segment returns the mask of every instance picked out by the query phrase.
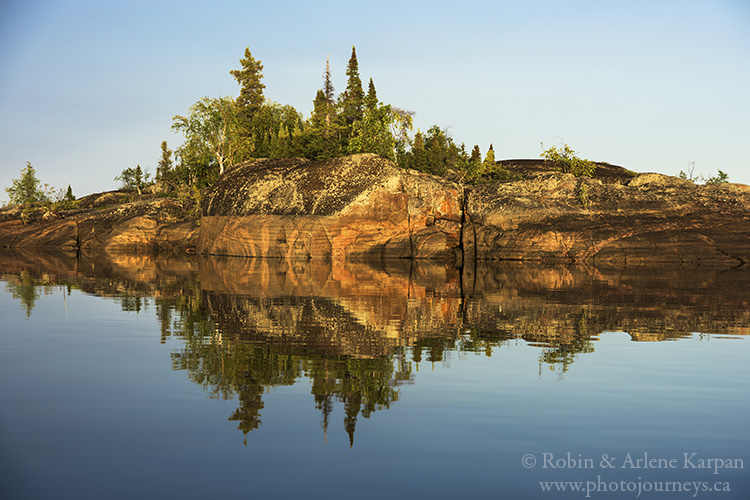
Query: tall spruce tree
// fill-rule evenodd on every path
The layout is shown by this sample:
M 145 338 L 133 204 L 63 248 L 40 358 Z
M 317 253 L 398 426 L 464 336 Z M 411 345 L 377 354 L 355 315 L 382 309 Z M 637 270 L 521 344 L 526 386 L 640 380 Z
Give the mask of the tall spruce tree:
M 243 121 L 248 130 L 248 136 L 251 132 L 252 120 L 265 101 L 263 90 L 265 86 L 261 81 L 263 77 L 262 71 L 263 67 L 261 61 L 255 59 L 247 46 L 244 54 L 244 58 L 240 60 L 241 70 L 231 70 L 230 73 L 237 81 L 241 88 L 240 93 L 236 100 Z
M 324 81 L 323 88 L 318 90 L 313 101 L 313 112 L 309 123 L 310 127 L 303 132 L 300 139 L 301 147 L 301 152 L 305 157 L 318 160 L 341 156 L 343 146 L 340 132 L 343 126 L 338 113 L 334 91 L 334 87 L 332 83 L 329 57 L 327 57 L 325 71 L 323 75 Z
M 169 178 L 172 171 L 173 162 L 171 157 L 173 152 L 167 145 L 167 141 L 163 141 L 161 144 L 161 158 L 157 165 L 156 176 L 157 181 L 165 180 Z
M 377 154 L 384 158 L 396 161 L 396 143 L 391 126 L 397 115 L 391 111 L 391 106 L 382 104 L 378 100 L 372 77 L 369 82 L 368 92 L 364 99 L 364 110 L 362 119 L 353 123 L 352 134 L 349 144 L 348 151 L 352 154 L 368 152 Z
M 311 118 L 311 124 L 313 128 L 323 130 L 326 124 L 328 116 L 328 103 L 323 89 L 319 89 L 313 102 L 313 110 Z
M 479 165 L 482 161 L 482 158 L 480 149 L 478 145 L 474 145 L 474 146 L 471 153 L 470 159 L 470 163 Z
M 331 76 L 329 56 L 326 57 L 326 68 L 324 76 L 324 84 L 323 93 L 326 105 L 325 121 L 327 126 L 330 126 L 332 117 L 335 112 L 335 90 L 331 80 Z
M 412 167 L 417 170 L 424 172 L 428 172 L 428 165 L 427 154 L 425 148 L 424 137 L 419 128 L 415 135 L 412 148 L 413 162 Z
M 484 165 L 487 170 L 493 170 L 496 164 L 495 155 L 494 149 L 492 144 L 490 144 L 487 154 L 483 162 Z
M 363 115 L 364 93 L 358 67 L 356 49 L 353 45 L 351 56 L 347 66 L 346 74 L 347 76 L 347 86 L 342 98 L 342 113 L 345 126 L 350 130 L 355 121 L 361 120 Z
M 373 80 L 371 77 L 369 81 L 368 91 L 364 99 L 364 104 L 366 109 L 371 111 L 377 108 L 378 102 L 377 95 Z

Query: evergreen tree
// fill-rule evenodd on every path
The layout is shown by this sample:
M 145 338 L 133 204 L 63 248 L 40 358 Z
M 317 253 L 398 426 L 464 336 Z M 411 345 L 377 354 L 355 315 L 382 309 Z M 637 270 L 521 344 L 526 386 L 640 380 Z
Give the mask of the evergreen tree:
M 350 141 L 348 150 L 349 154 L 362 153 L 374 153 L 396 162 L 396 143 L 391 126 L 397 115 L 391 111 L 391 107 L 378 102 L 375 87 L 372 79 L 370 79 L 368 92 L 364 100 L 365 107 L 362 119 L 354 123 L 352 129 L 352 137 Z
M 466 150 L 466 147 L 464 143 L 462 143 L 458 151 L 458 156 L 456 165 L 456 169 L 460 172 L 468 172 L 470 165 L 470 159 L 469 155 Z
M 298 141 L 301 155 L 311 159 L 320 160 L 339 156 L 345 153 L 342 149 L 341 132 L 343 126 L 340 121 L 335 100 L 334 88 L 331 79 L 330 62 L 327 56 L 323 88 L 317 91 L 313 104 L 313 112 L 307 129 L 301 135 Z
M 423 134 L 418 130 L 415 135 L 412 150 L 413 159 L 412 168 L 424 172 L 428 172 L 428 166 Z
M 478 145 L 474 145 L 469 160 L 471 164 L 475 164 L 477 165 L 481 163 L 482 161 L 481 153 L 480 149 Z
M 495 154 L 492 143 L 490 145 L 487 154 L 483 162 L 485 169 L 490 170 L 494 169 L 495 165 L 496 165 Z
M 9 196 L 11 204 L 28 204 L 46 200 L 46 196 L 41 186 L 41 182 L 36 176 L 35 170 L 29 161 L 25 168 L 21 170 L 21 175 L 19 179 L 13 179 L 11 187 L 5 189 Z
M 378 103 L 377 95 L 373 80 L 374 79 L 370 78 L 368 88 L 368 92 L 364 99 L 365 109 L 368 110 L 373 110 L 377 107 Z
M 167 145 L 167 141 L 163 141 L 161 144 L 161 158 L 158 164 L 156 174 L 156 181 L 165 180 L 169 178 L 172 170 L 173 163 L 171 157 L 173 152 L 169 149 Z
M 513 175 L 509 172 L 500 164 L 496 161 L 494 149 L 492 143 L 490 145 L 485 158 L 483 162 L 477 164 L 474 168 L 469 171 L 469 180 L 476 183 L 480 183 L 504 181 L 512 179 Z
M 459 162 L 459 149 L 448 135 L 436 125 L 433 125 L 428 131 L 427 135 L 424 139 L 427 171 L 435 175 L 443 175 L 449 169 L 456 169 Z
M 317 129 L 323 130 L 328 119 L 328 104 L 324 90 L 321 89 L 317 91 L 315 99 L 313 101 L 313 110 L 311 118 L 311 126 Z
M 64 201 L 69 202 L 75 201 L 76 197 L 73 195 L 72 188 L 69 184 L 68 186 L 64 197 Z
M 317 93 L 313 105 L 314 109 L 307 129 L 301 134 L 299 148 L 302 156 L 310 159 L 319 160 L 331 158 L 341 155 L 341 146 L 339 136 L 339 128 L 335 119 L 334 108 L 326 97 L 325 91 L 321 89 Z
M 482 157 L 480 149 L 478 145 L 474 145 L 474 146 L 468 160 L 467 169 L 466 167 L 467 178 L 472 181 L 477 179 L 481 176 L 482 166 Z
M 236 100 L 242 118 L 249 134 L 252 127 L 252 122 L 254 117 L 265 100 L 263 92 L 265 86 L 261 81 L 263 77 L 262 71 L 263 67 L 260 61 L 255 59 L 247 46 L 244 54 L 244 58 L 240 60 L 241 70 L 231 70 L 230 73 L 237 81 L 241 88 L 239 96 Z
M 137 168 L 127 168 L 122 171 L 120 175 L 113 179 L 122 183 L 122 189 L 126 191 L 136 191 L 138 195 L 142 195 L 142 190 L 149 181 L 150 174 L 144 172 L 138 163 Z
M 330 61 L 327 55 L 326 62 L 326 68 L 324 76 L 324 86 L 323 91 L 326 108 L 325 121 L 327 126 L 331 126 L 331 120 L 335 112 L 335 93 L 334 87 L 331 81 Z
M 359 73 L 358 64 L 355 47 L 353 45 L 351 56 L 347 66 L 346 74 L 347 76 L 347 86 L 345 91 L 342 95 L 342 116 L 344 124 L 349 132 L 354 123 L 362 119 L 363 113 L 364 93 Z
M 139 164 L 137 164 L 137 165 L 134 178 L 135 178 L 135 183 L 136 189 L 139 195 L 143 194 L 142 193 L 143 181 L 143 171 Z

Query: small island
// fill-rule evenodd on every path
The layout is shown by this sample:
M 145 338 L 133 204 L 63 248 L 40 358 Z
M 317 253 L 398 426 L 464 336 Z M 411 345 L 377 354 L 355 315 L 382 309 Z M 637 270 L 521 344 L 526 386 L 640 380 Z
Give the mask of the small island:
M 229 71 L 240 85 L 239 97 L 202 98 L 184 115 L 173 117 L 173 129 L 185 135 L 185 141 L 174 153 L 164 140 L 154 179 L 138 165 L 117 175 L 123 189 L 75 199 L 70 187 L 54 196 L 41 188 L 30 163 L 8 191 L 13 204 L 0 209 L 0 247 L 57 250 L 79 254 L 131 252 L 145 253 L 172 252 L 333 262 L 420 259 L 443 262 L 448 266 L 470 270 L 477 261 L 499 260 L 591 263 L 621 266 L 664 263 L 732 267 L 750 263 L 750 186 L 728 183 L 723 171 L 699 185 L 691 172 L 675 177 L 654 173 L 636 173 L 621 167 L 581 158 L 566 144 L 544 148 L 539 159 L 497 160 L 491 144 L 483 158 L 478 144 L 469 153 L 438 126 L 412 134 L 412 112 L 379 101 L 372 78 L 365 94 L 354 46 L 347 68 L 347 88 L 336 97 L 328 64 L 310 117 L 265 98 L 261 63 L 246 49 L 238 70 Z

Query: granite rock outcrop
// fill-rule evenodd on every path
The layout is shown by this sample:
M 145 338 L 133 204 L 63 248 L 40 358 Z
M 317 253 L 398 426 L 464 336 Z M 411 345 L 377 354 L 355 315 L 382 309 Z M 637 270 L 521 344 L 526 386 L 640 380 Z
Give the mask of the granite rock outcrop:
M 394 259 L 441 259 L 453 264 L 460 263 L 460 246 L 463 193 L 460 186 L 437 177 L 397 168 L 392 163 L 373 154 L 362 154 L 313 163 L 304 159 L 264 160 L 242 164 L 226 172 L 204 199 L 198 248 L 199 253 L 250 257 L 281 258 L 293 261 L 322 259 L 340 263 L 349 260 Z
M 441 259 L 460 268 L 466 262 L 493 260 L 514 260 L 606 263 L 620 266 L 663 263 L 732 266 L 750 262 L 750 187 L 736 184 L 697 185 L 687 180 L 654 173 L 612 175 L 612 165 L 605 180 L 555 172 L 534 172 L 516 181 L 470 186 L 429 175 L 403 170 L 375 155 L 365 154 L 319 162 L 298 159 L 264 160 L 244 164 L 225 173 L 204 200 L 198 251 L 209 254 L 288 259 L 292 261 L 321 259 L 334 261 L 408 258 L 419 259 Z
M 149 253 L 163 251 L 194 252 L 197 240 L 199 224 L 197 220 L 184 217 L 183 208 L 177 201 L 166 198 L 154 198 L 130 201 L 130 196 L 123 193 L 104 193 L 81 200 L 77 209 L 58 212 L 37 209 L 24 214 L 6 210 L 0 217 L 0 247 L 23 249 L 44 249 L 93 255 L 99 253 Z
M 177 200 L 153 196 L 136 198 L 124 193 L 104 193 L 78 202 L 78 210 L 30 214 L 7 208 L 0 211 L 0 247 L 58 249 L 92 254 L 98 252 L 198 252 L 203 254 L 281 259 L 293 262 L 321 260 L 334 263 L 414 259 L 437 261 L 463 270 L 464 280 L 472 281 L 476 262 L 509 260 L 590 263 L 618 266 L 675 264 L 732 267 L 750 263 L 750 186 L 729 183 L 706 185 L 655 173 L 637 174 L 606 164 L 606 175 L 587 178 L 536 167 L 513 171 L 516 180 L 475 186 L 463 184 L 458 174 L 444 178 L 395 167 L 393 163 L 372 153 L 320 161 L 300 159 L 264 159 L 241 164 L 226 171 L 203 197 L 200 221 Z
M 559 173 L 543 173 L 520 181 L 475 187 L 466 196 L 464 234 L 465 259 L 488 260 L 531 260 L 609 263 L 617 266 L 664 263 L 732 266 L 750 262 L 750 186 L 734 184 L 697 185 L 690 181 L 655 173 L 639 174 L 628 181 L 607 183 L 599 180 Z

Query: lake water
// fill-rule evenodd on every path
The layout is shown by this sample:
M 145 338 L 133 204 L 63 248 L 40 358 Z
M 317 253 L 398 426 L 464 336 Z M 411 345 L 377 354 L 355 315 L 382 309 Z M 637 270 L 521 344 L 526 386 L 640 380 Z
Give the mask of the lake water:
M 353 264 L 337 268 L 314 262 L 288 266 L 276 262 L 220 258 L 115 257 L 92 259 L 46 254 L 3 253 L 0 264 L 0 499 L 222 498 L 470 498 L 474 499 L 577 498 L 750 498 L 750 269 L 689 268 L 623 269 L 507 263 L 480 266 L 463 272 L 423 263 Z

